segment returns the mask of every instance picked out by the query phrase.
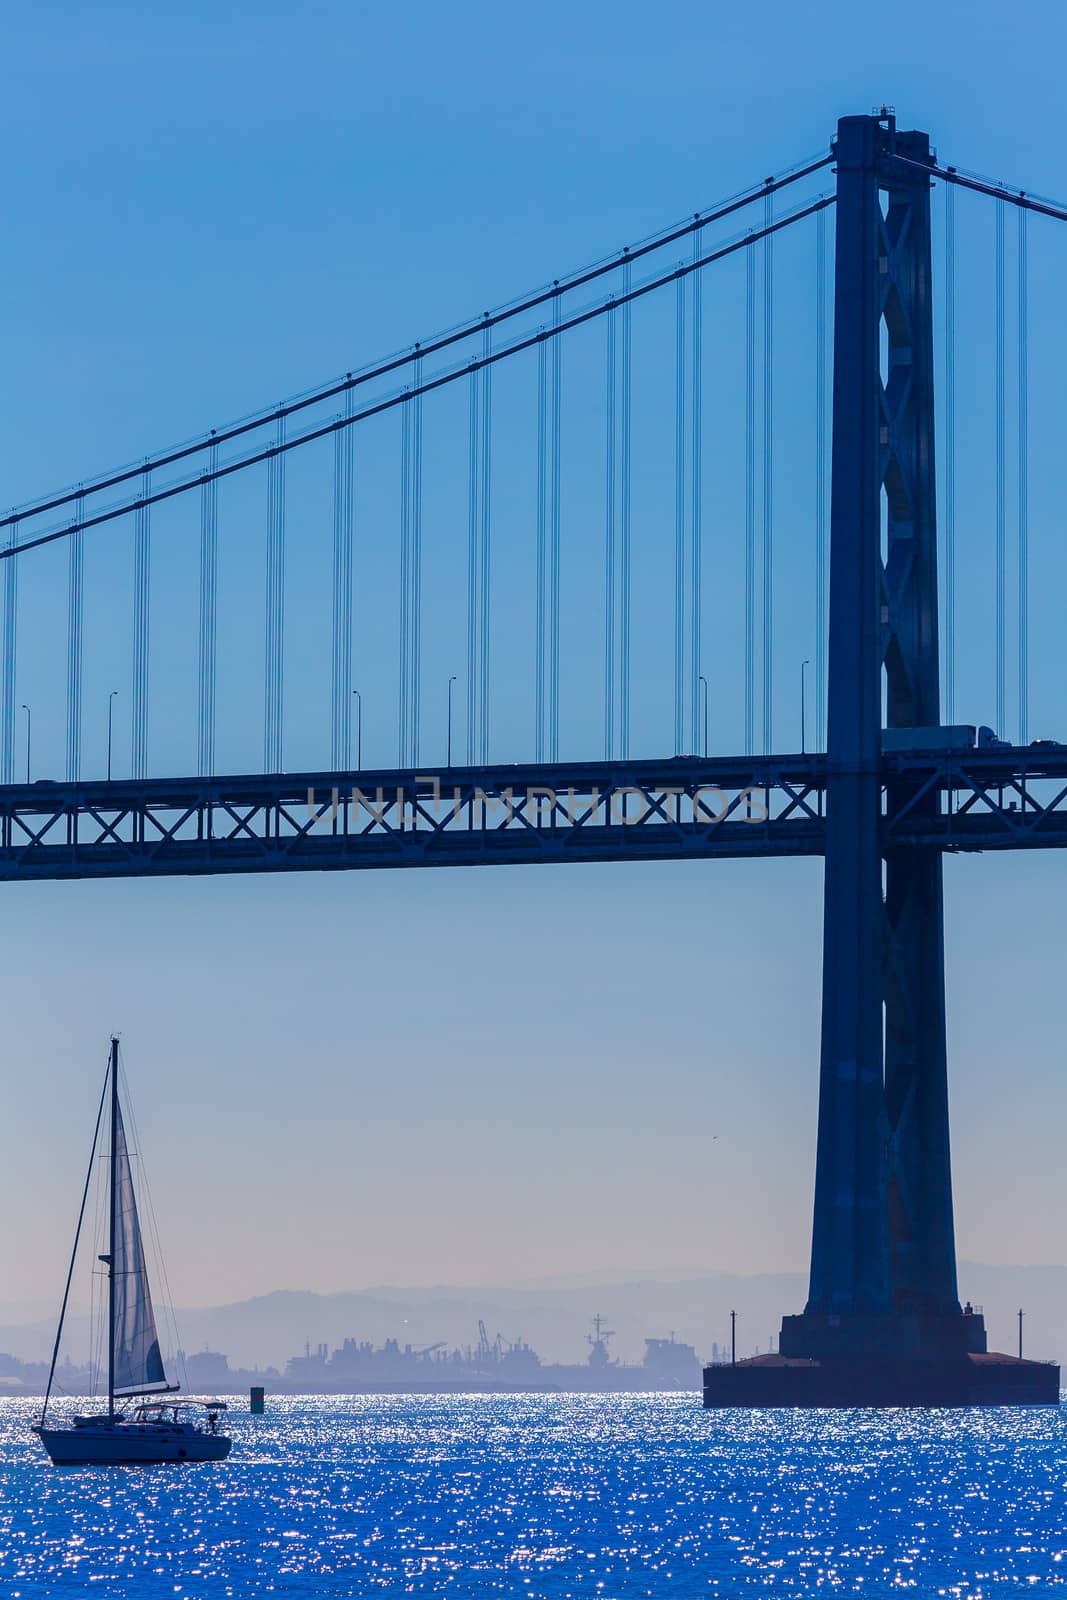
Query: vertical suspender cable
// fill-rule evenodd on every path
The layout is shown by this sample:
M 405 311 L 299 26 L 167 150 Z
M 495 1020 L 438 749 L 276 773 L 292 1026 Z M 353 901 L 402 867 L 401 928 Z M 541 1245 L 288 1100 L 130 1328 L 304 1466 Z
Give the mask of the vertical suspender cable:
M 750 245 L 746 252 L 746 480 L 745 506 L 746 524 L 745 581 L 745 668 L 744 699 L 745 709 L 744 754 L 752 754 L 754 750 L 755 617 L 755 391 L 756 340 L 755 317 L 756 262 L 754 246 Z
M 11 557 L 5 563 L 4 594 L 2 708 L 2 756 L 0 760 L 0 781 L 8 785 L 14 781 L 14 746 L 16 703 L 17 615 L 17 594 L 18 558 Z M 9 529 L 8 548 L 13 550 L 18 544 L 18 521 L 13 519 Z
M 1006 510 L 1005 455 L 1005 223 L 1004 202 L 995 201 L 995 563 L 996 567 L 995 624 L 995 702 L 998 733 L 1002 736 L 1006 730 Z
M 630 687 L 631 526 L 631 432 L 632 410 L 631 307 L 627 299 L 619 311 L 620 338 L 619 449 L 619 610 L 620 695 L 619 712 L 619 756 L 625 760 L 629 755 Z M 627 259 L 622 270 L 623 296 L 628 295 L 631 285 L 631 264 Z
M 480 725 L 480 760 L 487 764 L 489 756 L 490 646 L 491 496 L 492 434 L 492 370 L 488 362 L 491 351 L 491 329 L 487 317 L 483 338 L 483 357 L 487 360 L 482 369 L 482 409 L 481 514 L 480 679 L 481 714 Z
M 562 336 L 558 331 L 552 340 L 550 375 L 550 430 L 551 450 L 550 505 L 550 574 L 549 593 L 550 615 L 549 651 L 549 755 L 552 760 L 558 760 L 559 749 L 560 609 L 561 562 L 561 440 Z M 558 291 L 553 301 L 554 327 L 558 330 L 562 313 L 561 300 Z
M 685 278 L 679 277 L 676 284 L 675 387 L 675 685 L 674 701 L 675 735 L 675 754 L 686 753 L 686 735 L 684 709 L 685 649 L 685 386 L 686 371 L 685 348 Z
M 478 666 L 478 551 L 480 532 L 479 500 L 480 482 L 478 446 L 479 442 L 479 375 L 476 368 L 472 368 L 469 379 L 468 432 L 468 577 L 467 610 L 467 765 L 474 765 L 476 759 L 477 717 L 479 679 Z
M 763 285 L 764 337 L 763 424 L 763 675 L 763 751 L 768 754 L 773 748 L 772 712 L 773 708 L 773 360 L 773 237 L 768 234 L 763 242 L 764 281 Z M 765 200 L 765 226 L 770 228 L 773 218 L 773 200 L 769 192 Z
M 411 601 L 409 622 L 411 707 L 410 712 L 410 764 L 417 767 L 420 757 L 421 632 L 422 466 L 422 397 L 419 392 L 422 376 L 422 359 L 420 354 L 413 363 L 413 385 L 415 393 L 411 405 L 411 463 L 410 512 L 411 534 Z
M 398 765 L 403 768 L 413 764 L 410 756 L 411 730 L 411 597 L 413 554 L 412 549 L 412 513 L 411 498 L 412 476 L 412 407 L 410 400 L 401 407 L 401 496 L 400 583 Z
M 478 497 L 482 488 L 482 475 L 478 469 L 478 397 L 480 390 L 477 366 L 472 366 L 467 411 L 467 766 L 474 766 L 478 751 L 478 545 L 482 536 L 482 518 L 478 509 Z
M 273 681 L 272 677 L 273 655 L 275 589 L 275 498 L 276 460 L 272 456 L 267 463 L 267 531 L 264 603 L 264 740 L 263 761 L 264 771 L 271 771 L 274 741 L 273 726 Z
M 538 346 L 537 413 L 536 528 L 536 581 L 535 676 L 535 760 L 543 763 L 546 753 L 546 640 L 548 537 L 548 380 L 547 376 L 548 342 L 543 337 Z
M 699 735 L 700 717 L 702 618 L 701 570 L 702 544 L 701 507 L 702 503 L 702 279 L 699 270 L 691 273 L 691 335 L 690 498 L 690 711 L 694 750 L 702 748 Z M 700 260 L 702 229 L 693 234 L 693 260 Z
M 1028 613 L 1029 609 L 1028 544 L 1028 495 L 1029 481 L 1028 420 L 1028 246 L 1027 211 L 1021 207 L 1018 212 L 1018 553 L 1018 645 L 1019 743 L 1026 744 L 1028 740 Z
M 81 687 L 83 648 L 82 616 L 84 551 L 81 532 L 71 534 L 68 543 L 68 602 L 66 775 L 69 781 L 76 781 L 79 776 L 81 713 Z M 84 499 L 80 495 L 76 502 L 75 521 L 80 522 L 83 516 Z M 139 511 L 137 515 L 138 524 L 143 513 Z
M 945 533 L 945 709 L 946 722 L 953 725 L 955 717 L 955 633 L 956 611 L 955 586 L 956 550 L 955 531 L 955 339 L 956 335 L 955 286 L 955 186 L 950 182 L 945 184 Z
M 282 763 L 284 630 L 285 480 L 285 454 L 277 452 L 268 459 L 268 515 L 265 611 L 265 722 L 264 753 L 265 771 L 280 772 Z M 285 437 L 285 418 L 279 417 L 277 443 L 283 445 Z
M 491 495 L 491 369 L 487 363 L 471 373 L 469 422 L 468 537 L 468 762 L 487 761 L 489 737 L 488 718 L 489 682 Z M 485 359 L 491 354 L 491 330 L 487 322 L 483 330 L 482 355 Z
M 267 460 L 266 475 L 267 496 L 264 606 L 264 657 L 263 700 L 264 715 L 263 770 L 268 773 L 271 769 L 271 756 L 273 745 L 272 698 L 272 667 L 274 576 L 274 536 L 275 458 L 271 457 Z
M 277 611 L 276 644 L 276 742 L 277 765 L 275 770 L 281 770 L 283 765 L 285 630 L 285 478 L 286 458 L 284 454 L 278 457 L 277 508 L 277 520 L 279 533 L 277 557 Z M 283 423 L 280 435 L 284 441 L 285 428 Z
M 331 761 L 335 771 L 347 770 L 350 764 L 350 745 L 352 682 L 352 610 L 354 429 L 350 426 L 338 430 L 335 435 L 333 497 L 333 612 L 331 734 Z M 345 416 L 352 413 L 352 389 L 347 389 L 345 397 Z
M 1005 251 L 1005 205 L 998 201 L 995 205 L 995 504 L 996 530 L 996 713 L 998 730 L 1006 730 L 1006 627 L 1007 611 L 1006 588 L 1006 331 L 1005 308 L 1006 282 Z
M 331 597 L 332 604 L 331 623 L 330 736 L 330 767 L 336 772 L 340 766 L 340 716 L 338 683 L 340 674 L 339 571 L 339 531 L 342 470 L 341 463 L 341 443 L 344 430 L 339 430 L 334 436 L 333 480 L 332 487 L 333 509 L 333 531 Z
M 604 755 L 609 761 L 614 754 L 616 651 L 616 507 L 615 503 L 616 473 L 615 451 L 616 443 L 616 373 L 617 311 L 613 304 L 606 317 L 605 491 L 604 652 Z
M 135 599 L 133 654 L 133 684 L 131 718 L 132 745 L 131 758 L 131 774 L 137 780 L 147 776 L 148 754 L 148 674 L 150 627 L 150 508 L 145 503 L 135 513 L 134 595 Z M 150 473 L 146 471 L 142 480 L 142 498 L 146 501 L 151 491 Z
M 198 670 L 198 770 L 201 775 L 212 775 L 214 770 L 216 653 L 217 649 L 217 480 L 210 478 L 201 487 L 200 598 Z M 208 471 L 214 473 L 218 461 L 218 447 L 214 442 L 209 449 Z
M 827 212 L 819 211 L 817 218 L 816 330 L 816 602 L 815 723 L 817 749 L 823 749 L 825 737 L 827 598 L 827 486 L 826 482 L 828 419 L 827 414 L 827 329 L 826 305 L 827 273 Z

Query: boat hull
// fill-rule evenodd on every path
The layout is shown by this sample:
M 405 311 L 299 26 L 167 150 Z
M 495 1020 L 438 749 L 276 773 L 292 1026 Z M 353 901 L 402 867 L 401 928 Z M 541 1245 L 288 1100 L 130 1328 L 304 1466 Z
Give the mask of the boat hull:
M 55 1465 L 133 1465 L 198 1463 L 222 1460 L 230 1453 L 231 1440 L 223 1434 L 211 1434 L 192 1427 L 165 1427 L 119 1422 L 112 1424 L 104 1421 L 99 1424 L 77 1425 L 72 1427 L 35 1429 L 47 1454 Z

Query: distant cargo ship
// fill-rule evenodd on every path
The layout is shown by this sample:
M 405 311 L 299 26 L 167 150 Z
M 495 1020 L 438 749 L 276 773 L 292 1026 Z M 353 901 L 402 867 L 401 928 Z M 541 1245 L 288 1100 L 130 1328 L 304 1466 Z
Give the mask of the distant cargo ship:
M 524 1340 L 489 1339 L 484 1322 L 480 1322 L 478 1345 L 450 1351 L 441 1343 L 418 1349 L 390 1339 L 381 1347 L 347 1338 L 332 1354 L 324 1343 L 290 1360 L 279 1388 L 304 1393 L 624 1392 L 699 1391 L 702 1368 L 694 1347 L 670 1337 L 645 1339 L 645 1359 L 639 1364 L 626 1364 L 611 1357 L 608 1343 L 614 1335 L 599 1314 L 593 1318 L 586 1362 L 578 1364 L 545 1363 Z M 186 1357 L 191 1372 L 198 1357 Z
M 206 1349 L 195 1353 L 176 1352 L 175 1362 L 190 1387 L 215 1394 L 235 1394 L 257 1385 L 278 1394 L 605 1392 L 700 1392 L 702 1364 L 693 1346 L 669 1336 L 645 1338 L 645 1355 L 641 1363 L 625 1363 L 611 1356 L 610 1342 L 614 1334 L 599 1315 L 591 1319 L 586 1360 L 573 1364 L 545 1362 L 524 1339 L 506 1340 L 499 1334 L 490 1341 L 484 1322 L 480 1323 L 478 1343 L 450 1350 L 443 1341 L 420 1348 L 389 1339 L 379 1346 L 350 1337 L 332 1351 L 324 1342 L 289 1360 L 284 1370 L 232 1367 L 225 1353 Z M 41 1393 L 46 1366 L 7 1359 L 13 1372 L 0 1376 L 0 1393 Z M 61 1370 L 62 1385 L 68 1395 L 94 1392 L 94 1373 L 88 1368 L 65 1365 Z M 712 1346 L 712 1361 L 719 1359 L 718 1346 Z

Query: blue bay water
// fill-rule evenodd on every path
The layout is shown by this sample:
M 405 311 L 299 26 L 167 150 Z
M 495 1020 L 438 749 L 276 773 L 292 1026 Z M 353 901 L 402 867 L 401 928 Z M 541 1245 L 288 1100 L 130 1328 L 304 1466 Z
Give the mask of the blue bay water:
M 703 1413 L 695 1396 L 268 1398 L 268 1414 L 252 1419 L 237 1400 L 230 1460 L 218 1466 L 56 1470 L 27 1430 L 32 1402 L 0 1400 L 0 1596 L 120 1597 L 370 1596 L 661 1597 L 836 1594 L 1002 1597 L 1046 1592 L 1067 1585 L 1067 1408 L 943 1412 Z

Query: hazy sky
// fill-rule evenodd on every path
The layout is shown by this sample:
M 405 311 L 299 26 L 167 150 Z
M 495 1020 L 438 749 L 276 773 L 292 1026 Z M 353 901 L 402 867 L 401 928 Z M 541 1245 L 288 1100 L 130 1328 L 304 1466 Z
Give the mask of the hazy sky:
M 4 1130 L 0 1136 L 1 1302 L 51 1299 L 59 1291 L 109 1030 L 121 1030 L 176 1303 L 202 1304 L 284 1286 L 326 1290 L 382 1282 L 481 1282 L 590 1268 L 789 1268 L 807 1265 L 816 1102 L 821 871 L 816 863 L 750 862 L 9 887 L 2 891 Z M 1067 192 L 1060 117 L 1065 20 L 1058 5 L 1023 5 L 1005 30 L 1002 8 L 897 5 L 891 21 L 837 0 L 826 6 L 601 5 L 184 6 L 167 17 L 131 4 L 27 9 L 8 19 L 3 97 L 7 170 L 4 475 L 13 502 L 265 404 L 605 253 L 826 145 L 838 115 L 893 101 L 906 125 L 928 126 L 947 158 L 1054 194 Z M 1059 1007 L 1067 862 L 1054 856 L 950 861 L 946 867 L 956 1196 L 960 1253 L 978 1261 L 1062 1261 L 1061 1129 L 1067 1108 Z M 1065 737 L 1062 659 L 1038 641 L 1032 655 L 1045 731 Z M 964 385 L 957 425 L 964 440 L 990 409 Z M 94 688 L 85 736 L 100 745 L 107 695 Z M 42 761 L 63 738 L 41 715 Z

